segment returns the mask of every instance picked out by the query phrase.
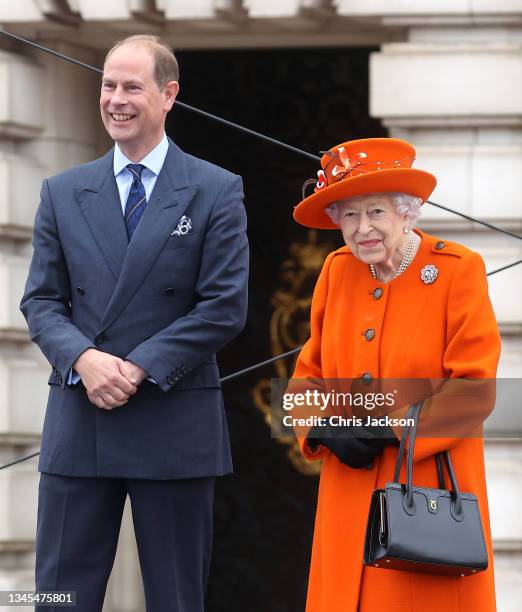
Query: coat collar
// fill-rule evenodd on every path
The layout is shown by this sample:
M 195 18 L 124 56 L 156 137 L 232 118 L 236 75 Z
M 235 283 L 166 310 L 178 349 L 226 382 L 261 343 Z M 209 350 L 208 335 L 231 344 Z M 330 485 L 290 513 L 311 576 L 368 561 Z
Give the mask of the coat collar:
M 190 185 L 188 170 L 186 160 L 186 154 L 168 137 L 168 142 L 169 146 L 163 167 L 160 173 L 165 172 L 168 176 L 172 188 L 176 190 L 181 189 Z M 103 189 L 109 174 L 113 169 L 114 150 L 113 146 L 105 155 L 93 162 L 91 172 L 87 177 L 84 186 L 76 190 L 79 193 L 83 191 L 98 193 Z
M 164 165 L 169 146 L 169 141 L 165 133 L 160 142 L 139 161 L 139 164 L 143 165 L 149 171 L 157 177 Z M 127 165 L 135 163 L 126 156 L 117 143 L 114 145 L 114 156 L 113 163 L 114 175 L 117 176 L 125 170 Z

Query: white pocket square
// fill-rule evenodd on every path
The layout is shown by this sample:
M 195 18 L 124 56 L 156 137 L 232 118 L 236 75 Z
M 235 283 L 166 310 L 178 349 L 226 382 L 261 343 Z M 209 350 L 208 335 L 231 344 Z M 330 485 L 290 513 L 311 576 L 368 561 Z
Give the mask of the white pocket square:
M 171 236 L 175 235 L 178 236 L 187 235 L 191 231 L 192 227 L 192 222 L 190 218 L 185 215 L 183 215 L 180 220 L 175 230 L 171 234 Z

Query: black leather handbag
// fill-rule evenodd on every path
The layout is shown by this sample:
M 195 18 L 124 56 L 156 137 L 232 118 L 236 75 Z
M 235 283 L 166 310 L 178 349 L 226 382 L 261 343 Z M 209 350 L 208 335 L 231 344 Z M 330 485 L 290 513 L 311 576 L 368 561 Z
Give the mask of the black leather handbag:
M 436 455 L 439 489 L 413 486 L 413 453 L 421 403 L 410 406 L 407 417 L 414 419 L 414 426 L 404 426 L 398 454 L 393 483 L 387 483 L 384 489 L 373 490 L 366 533 L 364 553 L 364 563 L 378 568 L 461 576 L 469 576 L 488 568 L 488 558 L 477 499 L 473 493 L 460 493 L 448 450 Z M 399 483 L 399 474 L 408 435 L 409 441 L 407 456 L 407 485 Z M 451 492 L 445 489 L 442 465 L 444 459 L 452 487 Z

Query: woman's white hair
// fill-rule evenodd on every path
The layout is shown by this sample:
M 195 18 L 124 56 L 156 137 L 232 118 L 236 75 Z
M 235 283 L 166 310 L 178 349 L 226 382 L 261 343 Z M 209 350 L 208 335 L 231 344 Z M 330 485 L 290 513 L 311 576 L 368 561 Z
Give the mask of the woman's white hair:
M 404 193 L 384 193 L 378 195 L 385 195 L 389 196 L 396 207 L 397 212 L 406 216 L 410 226 L 412 228 L 420 214 L 420 209 L 423 202 L 421 198 Z M 326 207 L 325 211 L 333 222 L 340 227 L 340 207 L 347 202 L 355 201 L 373 194 L 366 194 L 364 195 L 346 199 L 335 202 Z

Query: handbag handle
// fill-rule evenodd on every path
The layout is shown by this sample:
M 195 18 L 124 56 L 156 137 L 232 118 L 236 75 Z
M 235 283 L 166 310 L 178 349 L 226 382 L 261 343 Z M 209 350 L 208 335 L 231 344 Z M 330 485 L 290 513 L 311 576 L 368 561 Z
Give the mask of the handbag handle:
M 410 427 L 409 422 L 411 418 L 414 411 L 415 405 L 411 405 L 408 410 L 406 417 L 408 424 L 403 427 L 397 459 L 395 469 L 393 481 L 395 483 L 399 483 L 399 476 L 407 438 L 410 431 Z
M 422 401 L 410 406 L 406 416 L 407 420 L 413 418 L 414 422 L 413 426 L 407 425 L 403 429 L 394 475 L 394 482 L 398 483 L 401 466 L 407 439 L 409 434 L 409 442 L 407 456 L 407 473 L 405 509 L 413 509 L 413 461 L 414 447 L 420 411 L 422 407 Z M 442 462 L 443 457 L 450 479 L 454 501 L 452 509 L 452 513 L 457 520 L 462 520 L 463 513 L 461 497 L 455 473 L 448 450 L 436 454 L 437 470 L 439 482 L 439 488 L 444 489 L 444 482 Z

